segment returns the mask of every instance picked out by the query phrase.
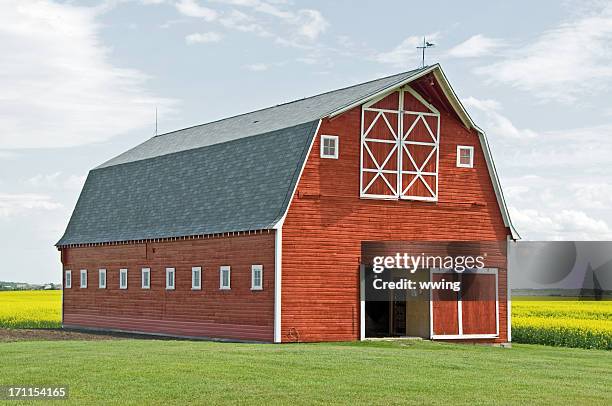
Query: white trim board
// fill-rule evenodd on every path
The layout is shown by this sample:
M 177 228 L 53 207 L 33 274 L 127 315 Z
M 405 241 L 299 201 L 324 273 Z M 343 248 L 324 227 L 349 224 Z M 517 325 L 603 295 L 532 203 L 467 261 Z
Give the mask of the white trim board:
M 274 343 L 282 343 L 281 325 L 282 305 L 281 296 L 282 298 L 282 223 L 279 225 L 277 224 L 275 232 L 275 259 L 274 282 Z
M 431 336 L 431 339 L 436 340 L 436 339 L 443 340 L 454 340 L 477 339 L 492 339 L 500 337 L 495 334 L 461 334 L 459 335 L 435 335 Z

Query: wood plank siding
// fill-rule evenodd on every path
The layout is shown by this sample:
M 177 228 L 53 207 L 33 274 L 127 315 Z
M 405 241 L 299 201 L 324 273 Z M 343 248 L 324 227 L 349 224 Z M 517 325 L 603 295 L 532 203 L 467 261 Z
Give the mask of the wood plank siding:
M 73 248 L 63 248 L 64 269 L 72 270 L 72 287 L 64 289 L 63 326 L 121 330 L 182 336 L 248 340 L 273 342 L 274 306 L 274 231 L 257 234 L 176 241 Z M 263 265 L 263 291 L 251 291 L 251 266 L 255 264 Z M 220 290 L 219 268 L 224 265 L 231 266 L 231 290 Z M 191 268 L 202 267 L 202 290 L 191 290 Z M 165 270 L 168 266 L 176 269 L 175 290 L 166 290 Z M 151 269 L 151 289 L 141 289 L 141 270 L 144 266 Z M 128 289 L 119 289 L 119 272 L 121 268 L 128 268 Z M 98 286 L 98 271 L 101 267 L 107 270 L 107 288 L 102 290 Z M 79 287 L 80 269 L 88 269 L 88 286 L 84 290 Z

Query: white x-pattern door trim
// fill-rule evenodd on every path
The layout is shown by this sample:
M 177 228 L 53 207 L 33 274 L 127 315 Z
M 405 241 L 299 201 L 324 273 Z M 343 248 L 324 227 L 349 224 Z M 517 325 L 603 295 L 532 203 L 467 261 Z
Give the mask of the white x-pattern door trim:
M 369 198 L 418 200 L 425 201 L 437 201 L 438 197 L 439 142 L 440 122 L 440 112 L 411 87 L 407 85 L 402 88 L 391 91 L 363 105 L 362 110 L 361 133 L 360 196 Z M 368 143 L 377 144 L 375 143 L 395 144 L 387 154 L 380 165 Z M 371 136 L 372 131 L 381 116 L 394 139 L 387 139 L 375 138 Z M 409 93 L 430 111 L 409 111 L 403 110 L 405 93 Z M 373 107 L 376 103 L 395 92 L 398 92 L 398 110 Z M 415 141 L 408 138 L 421 121 L 431 137 L 431 141 Z M 431 151 L 423 162 L 418 166 L 413 155 L 411 146 L 432 146 Z M 379 194 L 368 192 L 378 178 L 382 179 L 388 188 L 389 194 Z M 425 187 L 431 196 L 425 196 L 414 193 L 413 188 L 419 179 Z M 404 155 L 408 157 L 415 170 L 404 170 L 402 164 Z M 371 123 L 365 129 L 365 122 L 366 112 L 376 113 Z M 397 162 L 397 169 L 384 169 L 395 155 Z M 397 131 L 388 119 L 387 114 L 393 114 L 397 116 Z M 425 117 L 434 117 L 436 121 L 436 127 L 434 132 Z M 364 155 L 370 158 L 375 167 L 364 167 Z M 433 160 L 435 155 L 435 171 L 425 171 L 426 166 Z M 404 131 L 404 123 L 405 117 L 414 117 L 408 129 Z M 403 186 L 403 175 L 410 175 L 414 176 L 407 185 Z M 364 173 L 375 173 L 374 177 L 365 184 L 364 179 Z M 391 174 L 396 176 L 396 188 L 390 183 Z M 432 186 L 425 178 L 425 176 L 436 179 Z

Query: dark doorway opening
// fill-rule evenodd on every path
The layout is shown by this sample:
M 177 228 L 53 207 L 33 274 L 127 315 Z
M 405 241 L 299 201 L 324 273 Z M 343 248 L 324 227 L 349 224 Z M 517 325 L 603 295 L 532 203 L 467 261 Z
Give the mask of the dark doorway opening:
M 365 300 L 365 338 L 401 337 L 415 337 L 430 338 L 430 323 L 429 319 L 430 309 L 429 301 L 430 295 L 429 290 L 406 290 L 395 289 L 386 291 L 384 297 L 378 296 L 376 300 Z M 408 274 L 403 270 L 387 271 L 385 276 L 378 276 L 387 281 L 398 281 L 403 278 L 409 278 L 415 281 L 429 280 L 429 270 L 420 270 L 413 274 Z M 365 284 L 371 286 L 374 278 L 373 273 L 366 270 Z

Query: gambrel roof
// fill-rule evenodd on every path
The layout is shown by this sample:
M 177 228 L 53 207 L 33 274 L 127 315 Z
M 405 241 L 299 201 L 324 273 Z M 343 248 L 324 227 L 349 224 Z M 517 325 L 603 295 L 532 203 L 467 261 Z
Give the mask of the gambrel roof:
M 132 241 L 268 229 L 274 228 L 284 218 L 321 119 L 339 114 L 385 92 L 433 72 L 445 91 L 457 113 L 466 126 L 476 128 L 481 136 L 481 141 L 505 223 L 516 237 L 509 218 L 484 133 L 475 126 L 459 102 L 438 65 L 434 65 L 229 118 L 156 136 L 93 169 L 89 174 L 67 228 L 57 246 Z

